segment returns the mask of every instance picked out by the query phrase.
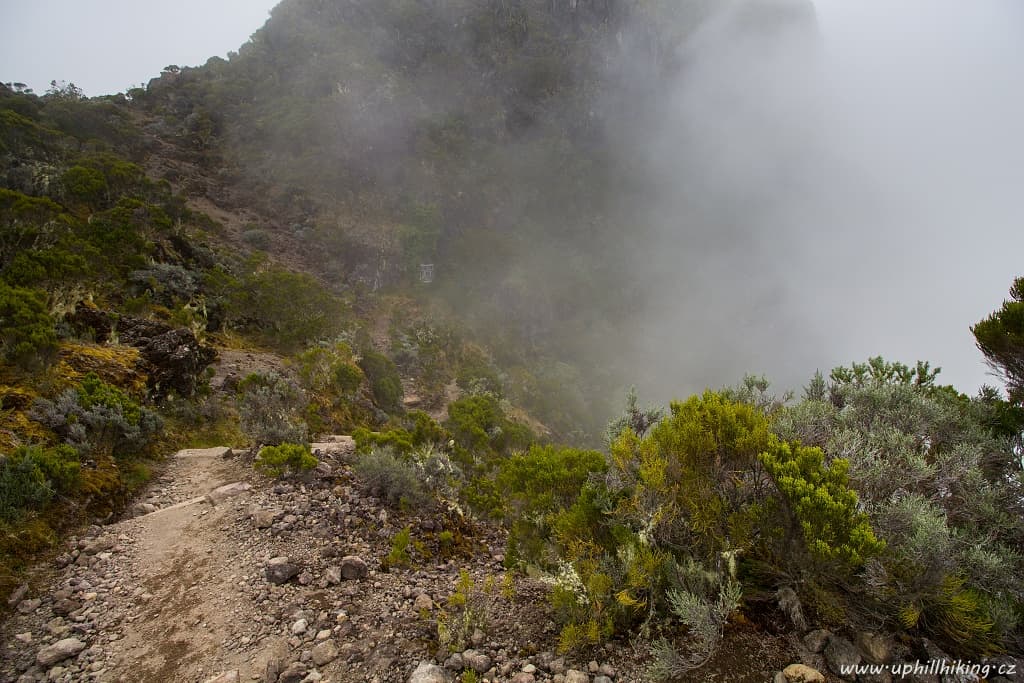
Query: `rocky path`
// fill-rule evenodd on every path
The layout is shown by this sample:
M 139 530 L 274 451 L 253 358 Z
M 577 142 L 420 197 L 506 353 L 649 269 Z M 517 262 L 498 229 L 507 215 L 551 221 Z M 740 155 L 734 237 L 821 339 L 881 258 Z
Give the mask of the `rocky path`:
M 68 543 L 67 551 L 13 596 L 14 613 L 0 628 L 0 681 L 190 682 L 265 681 L 275 683 L 368 681 L 434 683 L 459 680 L 463 670 L 474 670 L 482 681 L 609 683 L 630 680 L 628 649 L 611 647 L 593 662 L 571 662 L 552 653 L 556 631 L 546 609 L 544 585 L 505 573 L 500 563 L 503 540 L 484 528 L 471 528 L 442 512 L 401 514 L 360 493 L 345 462 L 352 443 L 344 437 L 319 446 L 322 464 L 308 481 L 272 482 L 253 472 L 250 459 L 224 448 L 181 452 L 171 459 L 133 511 L 136 516 L 102 527 L 91 527 Z M 464 570 L 482 609 L 455 655 L 438 649 L 438 622 Z M 393 537 L 407 527 L 421 546 L 414 563 L 388 571 L 382 561 L 389 554 Z M 458 552 L 442 553 L 436 541 L 448 529 L 462 542 Z

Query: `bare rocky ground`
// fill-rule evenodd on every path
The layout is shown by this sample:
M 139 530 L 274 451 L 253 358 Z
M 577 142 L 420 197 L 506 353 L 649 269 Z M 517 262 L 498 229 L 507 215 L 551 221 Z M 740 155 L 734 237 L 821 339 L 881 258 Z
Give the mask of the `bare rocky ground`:
M 611 646 L 590 673 L 587 661 L 569 661 L 544 650 L 554 644 L 555 626 L 547 616 L 544 586 L 523 577 L 507 578 L 501 564 L 502 539 L 495 531 L 457 520 L 453 513 L 425 516 L 401 515 L 360 494 L 343 460 L 352 444 L 344 439 L 320 446 L 324 466 L 309 480 L 272 482 L 252 471 L 250 457 L 223 449 L 181 452 L 172 458 L 127 519 L 102 527 L 92 527 L 70 542 L 53 567 L 42 567 L 2 628 L 0 681 L 204 681 L 223 675 L 222 681 L 408 681 L 423 661 L 449 668 L 430 669 L 454 678 L 462 668 L 473 668 L 495 681 L 584 680 L 570 677 L 574 667 L 591 682 L 640 680 L 630 672 L 631 649 Z M 466 651 L 451 659 L 437 649 L 437 617 L 456 587 L 461 569 L 468 570 L 487 617 L 474 626 Z M 384 571 L 381 562 L 391 549 L 391 538 L 406 525 L 425 542 L 423 553 L 409 567 Z M 457 547 L 447 558 L 430 552 L 431 541 L 445 528 L 453 530 Z

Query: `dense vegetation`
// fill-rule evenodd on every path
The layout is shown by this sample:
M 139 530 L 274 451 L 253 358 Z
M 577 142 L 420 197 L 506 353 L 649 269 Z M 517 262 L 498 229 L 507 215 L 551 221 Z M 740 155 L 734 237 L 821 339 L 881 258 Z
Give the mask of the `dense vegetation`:
M 606 258 L 649 236 L 606 202 L 613 185 L 642 202 L 643 189 L 630 189 L 628 163 L 610 158 L 608 140 L 620 117 L 645 117 L 658 107 L 657 94 L 642 91 L 676 65 L 669 48 L 693 27 L 708 3 L 518 0 L 449 2 L 286 0 L 240 52 L 195 69 L 168 68 L 146 88 L 90 101 L 69 85 L 39 96 L 0 86 L 0 547 L 0 590 L 11 589 L 30 558 L 47 549 L 67 526 L 117 514 L 162 452 L 229 439 L 253 445 L 257 469 L 270 476 L 305 476 L 317 463 L 307 445 L 315 434 L 349 431 L 357 441 L 356 475 L 367 492 L 399 510 L 442 504 L 443 514 L 485 520 L 508 529 L 507 565 L 547 576 L 562 649 L 588 648 L 614 637 L 641 633 L 652 645 L 652 676 L 667 677 L 704 664 L 737 613 L 772 619 L 780 590 L 796 595 L 805 621 L 929 636 L 954 653 L 974 657 L 1024 646 L 1022 438 L 1024 431 L 1024 279 L 1014 283 L 1009 302 L 973 328 L 980 350 L 1006 380 L 1007 397 L 990 388 L 971 398 L 937 382 L 937 370 L 874 359 L 811 378 L 800 400 L 771 396 L 763 378 L 643 410 L 631 394 L 624 414 L 599 434 L 625 378 L 607 334 L 625 329 L 643 293 L 623 284 L 637 260 Z M 152 360 L 152 335 L 230 350 L 270 353 L 281 365 L 211 387 L 208 356 L 198 355 L 182 381 Z M 215 195 L 226 208 L 255 207 L 255 223 L 232 229 L 196 209 Z M 407 566 L 419 552 L 410 528 L 397 535 L 386 566 Z M 455 646 L 467 635 L 441 622 L 438 643 Z M 419 264 L 437 265 L 434 285 L 418 284 Z M 597 52 L 630 58 L 600 62 Z

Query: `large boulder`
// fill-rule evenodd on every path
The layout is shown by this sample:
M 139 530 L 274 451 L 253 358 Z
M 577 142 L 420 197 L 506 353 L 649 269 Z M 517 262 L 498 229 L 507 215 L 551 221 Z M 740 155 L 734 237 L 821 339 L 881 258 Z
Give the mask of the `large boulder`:
M 163 397 L 173 392 L 180 396 L 191 397 L 197 389 L 203 372 L 216 358 L 216 351 L 211 347 L 201 344 L 189 329 L 175 328 L 162 322 L 126 316 L 117 321 L 117 331 L 122 342 L 139 348 L 150 379 L 150 389 L 156 397 Z

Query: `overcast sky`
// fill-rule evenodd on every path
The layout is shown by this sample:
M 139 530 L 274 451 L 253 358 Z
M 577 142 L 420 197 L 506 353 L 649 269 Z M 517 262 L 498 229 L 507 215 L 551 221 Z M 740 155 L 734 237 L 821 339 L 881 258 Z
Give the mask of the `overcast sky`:
M 195 66 L 205 63 L 209 57 L 236 50 L 267 20 L 269 11 L 279 0 L 181 0 L 154 2 L 147 0 L 0 0 L 0 82 L 24 82 L 40 94 L 46 91 L 51 80 L 73 82 L 90 96 L 122 92 L 156 77 L 166 65 Z

